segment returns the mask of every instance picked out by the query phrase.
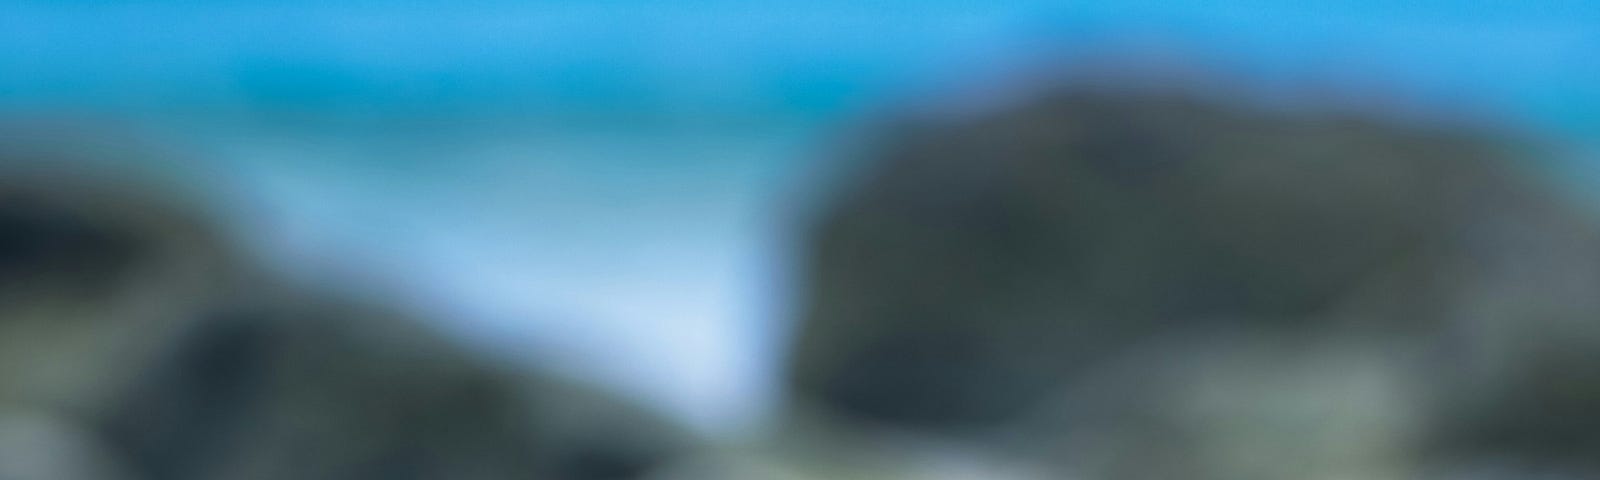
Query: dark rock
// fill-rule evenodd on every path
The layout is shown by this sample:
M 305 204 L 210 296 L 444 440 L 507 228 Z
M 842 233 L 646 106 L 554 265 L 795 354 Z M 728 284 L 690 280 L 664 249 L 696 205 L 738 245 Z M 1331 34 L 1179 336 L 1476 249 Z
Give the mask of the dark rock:
M 44 480 L 323 479 L 484 479 L 618 480 L 640 478 L 682 454 L 689 445 L 686 433 L 639 407 L 588 387 L 481 358 L 396 309 L 290 285 L 267 274 L 219 234 L 203 210 L 151 182 L 14 157 L 41 151 L 0 149 L 0 166 L 31 165 L 0 178 L 0 352 L 0 445 L 16 463 L 0 467 L 0 476 L 16 474 Z
M 1265 436 L 1239 432 L 1273 428 L 1272 412 L 1304 412 L 1292 421 L 1312 426 L 1393 417 L 1405 427 L 1372 432 L 1395 449 L 1385 465 L 1340 466 L 1357 477 L 1505 447 L 1530 446 L 1545 458 L 1600 458 L 1593 413 L 1581 412 L 1600 384 L 1592 354 L 1555 368 L 1541 365 L 1547 353 L 1527 346 L 1566 336 L 1596 352 L 1595 292 L 1600 292 L 1600 240 L 1587 213 L 1573 208 L 1523 170 L 1530 152 L 1507 136 L 1463 127 L 1404 123 L 1375 115 L 1272 109 L 1202 96 L 1064 89 L 994 112 L 948 121 L 916 120 L 896 124 L 869 152 L 868 173 L 826 206 L 812 233 L 801 328 L 790 381 L 800 398 L 860 424 L 999 445 L 1024 437 L 1046 458 L 1101 448 L 1124 453 L 1066 468 L 1086 478 L 1278 478 L 1296 471 L 1292 458 L 1336 463 L 1383 456 L 1278 455 L 1285 462 L 1252 470 L 1224 461 L 1219 445 L 1343 448 L 1351 445 L 1284 429 Z M 1282 374 L 1303 371 L 1371 386 L 1370 411 L 1316 412 L 1308 394 L 1320 387 Z M 1246 378 L 1226 415 L 1184 402 L 1210 378 Z M 1469 448 L 1444 439 L 1473 439 Z

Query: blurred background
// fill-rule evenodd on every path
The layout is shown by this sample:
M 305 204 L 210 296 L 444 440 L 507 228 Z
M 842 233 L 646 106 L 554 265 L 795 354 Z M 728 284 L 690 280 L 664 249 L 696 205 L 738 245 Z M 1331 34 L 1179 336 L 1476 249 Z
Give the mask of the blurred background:
M 838 186 L 863 166 L 844 153 L 869 140 L 872 124 L 891 117 L 957 118 L 1003 104 L 1040 79 L 1134 71 L 1153 82 L 1191 83 L 1290 108 L 1300 102 L 1370 108 L 1396 117 L 1489 125 L 1556 144 L 1532 164 L 1593 207 L 1600 168 L 1600 5 L 1585 1 L 1380 2 L 1200 1 L 637 1 L 98 1 L 13 0 L 0 5 L 0 111 L 7 125 L 110 131 L 162 145 L 182 155 L 121 165 L 195 189 L 237 239 L 279 274 L 328 289 L 424 312 L 435 327 L 493 357 L 551 369 L 641 401 L 711 437 L 736 438 L 770 424 L 784 403 L 784 363 L 798 320 L 807 224 Z

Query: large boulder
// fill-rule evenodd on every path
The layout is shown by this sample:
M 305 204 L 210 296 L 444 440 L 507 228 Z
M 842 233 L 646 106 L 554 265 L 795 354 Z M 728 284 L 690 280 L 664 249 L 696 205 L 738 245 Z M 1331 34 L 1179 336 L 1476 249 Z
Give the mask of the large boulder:
M 137 156 L 133 149 L 83 149 L 81 144 L 39 144 L 8 137 L 0 148 L 0 280 L 0 462 L 0 477 L 48 480 L 495 479 L 610 480 L 643 478 L 690 446 L 683 431 L 638 407 L 586 386 L 491 361 L 439 335 L 401 310 L 290 284 L 269 275 L 223 236 L 194 198 L 178 194 L 146 176 L 111 174 L 73 156 Z
M 1536 180 L 1524 144 L 1486 130 L 1397 120 L 1378 113 L 1268 107 L 1207 95 L 1074 87 L 1050 91 L 1002 108 L 955 118 L 910 119 L 883 129 L 864 175 L 825 206 L 812 231 L 800 329 L 789 379 L 800 401 L 856 425 L 976 443 L 1035 456 L 1078 478 L 1397 478 L 1471 460 L 1501 447 L 1506 457 L 1564 464 L 1600 457 L 1581 405 L 1597 391 L 1596 362 L 1600 282 L 1600 240 L 1589 217 Z

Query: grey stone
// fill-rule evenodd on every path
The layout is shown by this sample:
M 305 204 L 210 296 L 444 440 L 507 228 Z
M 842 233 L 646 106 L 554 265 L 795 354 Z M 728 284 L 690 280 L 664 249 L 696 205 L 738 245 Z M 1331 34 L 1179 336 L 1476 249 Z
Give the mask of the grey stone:
M 151 182 L 12 156 L 37 155 L 41 149 L 0 149 L 0 167 L 16 167 L 0 178 L 0 310 L 0 446 L 10 454 L 32 451 L 31 463 L 0 466 L 0 473 L 41 480 L 464 479 L 616 480 L 642 478 L 692 448 L 688 433 L 642 408 L 588 386 L 490 361 L 424 327 L 424 323 L 399 309 L 294 285 L 268 275 L 215 229 L 214 222 L 185 198 Z M 120 473 L 80 473 L 91 467 Z
M 1270 108 L 1230 98 L 1075 87 L 1050 91 L 1014 106 L 952 119 L 911 118 L 885 127 L 865 153 L 868 170 L 824 207 L 811 232 L 800 332 L 789 378 L 798 398 L 867 429 L 893 429 L 1030 453 L 1073 479 L 1409 478 L 1432 465 L 1473 459 L 1497 451 L 1540 463 L 1568 465 L 1598 458 L 1595 404 L 1599 345 L 1600 242 L 1591 217 L 1532 176 L 1534 149 L 1508 135 L 1464 125 L 1410 123 L 1379 114 Z

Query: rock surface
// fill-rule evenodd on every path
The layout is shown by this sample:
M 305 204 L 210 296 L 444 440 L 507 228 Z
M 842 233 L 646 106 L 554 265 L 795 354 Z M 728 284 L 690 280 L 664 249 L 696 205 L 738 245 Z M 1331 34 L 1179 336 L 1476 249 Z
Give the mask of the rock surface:
M 1064 88 L 1000 110 L 958 118 L 896 123 L 868 152 L 868 172 L 827 205 L 812 230 L 802 324 L 789 380 L 799 398 L 850 424 L 964 442 L 1037 459 L 1068 479 L 1414 478 L 1490 458 L 1566 471 L 1594 465 L 1600 413 L 1581 411 L 1600 393 L 1600 323 L 1600 239 L 1590 217 L 1529 175 L 1531 152 L 1507 136 L 1461 127 L 1407 123 L 1371 114 L 1275 109 L 1201 95 Z
M 16 167 L 0 178 L 0 307 L 0 438 L 8 455 L 33 450 L 29 464 L 6 464 L 30 480 L 464 479 L 617 480 L 643 478 L 691 446 L 683 431 L 631 404 L 580 385 L 481 359 L 425 328 L 423 323 L 397 310 L 308 289 L 269 277 L 214 229 L 208 218 L 181 196 L 136 179 L 62 167 L 33 157 L 57 150 L 0 148 L 0 167 Z M 81 474 L 89 467 L 118 474 Z M 77 152 L 73 145 L 56 145 L 60 152 Z M 105 149 L 94 155 L 135 154 Z

